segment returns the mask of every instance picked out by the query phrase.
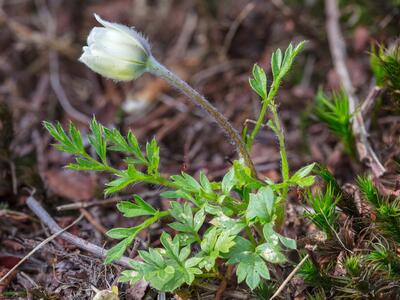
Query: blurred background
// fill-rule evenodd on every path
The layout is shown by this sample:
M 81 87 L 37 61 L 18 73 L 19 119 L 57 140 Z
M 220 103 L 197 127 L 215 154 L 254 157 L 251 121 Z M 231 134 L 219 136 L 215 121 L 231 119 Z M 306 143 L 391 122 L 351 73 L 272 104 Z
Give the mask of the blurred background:
M 221 130 L 198 108 L 194 106 L 182 95 L 171 89 L 161 80 L 147 74 L 134 82 L 120 83 L 104 79 L 77 61 L 91 28 L 97 25 L 94 12 L 107 20 L 133 26 L 148 37 L 155 56 L 207 97 L 241 131 L 246 122 L 251 125 L 259 110 L 260 101 L 247 85 L 253 64 L 258 63 L 270 74 L 269 63 L 272 51 L 279 47 L 283 49 L 291 42 L 308 41 L 279 93 L 278 100 L 280 113 L 284 123 L 291 169 L 295 170 L 307 163 L 315 161 L 324 163 L 336 174 L 342 183 L 353 179 L 355 173 L 363 171 L 362 167 L 348 158 L 336 138 L 310 115 L 319 86 L 327 91 L 340 89 L 340 82 L 333 66 L 326 34 L 324 4 L 322 0 L 157 0 L 124 0 L 102 1 L 64 0 L 1 0 L 0 5 L 0 213 L 0 275 L 7 267 L 6 261 L 19 260 L 46 232 L 25 207 L 26 196 L 34 189 L 36 196 L 61 224 L 70 222 L 76 215 L 74 211 L 59 213 L 55 208 L 64 204 L 104 199 L 103 184 L 107 179 L 106 175 L 71 171 L 62 168 L 72 158 L 50 147 L 52 141 L 42 125 L 42 121 L 59 121 L 65 127 L 71 119 L 85 133 L 92 115 L 104 125 L 134 132 L 142 144 L 155 136 L 161 147 L 161 171 L 167 175 L 183 170 L 195 176 L 202 168 L 211 179 L 220 179 L 235 157 L 234 149 Z M 340 4 L 342 29 L 346 40 L 352 82 L 360 99 L 364 99 L 374 81 L 369 63 L 371 46 L 382 44 L 389 46 L 398 39 L 400 24 L 400 4 L 398 0 L 341 0 Z M 90 293 L 90 283 L 102 289 L 114 279 L 117 271 L 112 267 L 104 268 L 100 261 L 80 256 L 72 257 L 53 245 L 45 248 L 23 269 L 37 285 L 19 273 L 4 289 L 11 290 L 38 289 L 41 295 L 54 294 L 83 300 Z M 383 99 L 368 132 L 380 159 L 390 172 L 383 183 L 393 188 L 398 183 L 398 166 L 393 159 L 399 156 L 399 105 Z M 89 218 L 75 232 L 99 245 L 112 245 L 103 233 L 108 228 L 134 225 L 131 220 L 124 220 L 110 205 L 88 208 Z M 279 181 L 279 153 L 274 134 L 266 128 L 257 139 L 252 156 L 259 173 Z M 307 228 L 295 214 L 288 220 L 289 236 L 305 234 Z M 156 196 L 157 186 L 134 186 L 129 192 L 147 194 L 149 201 L 159 201 Z M 149 242 L 162 228 L 157 226 L 140 237 Z M 298 201 L 294 193 L 290 207 L 296 212 Z M 114 165 L 122 164 L 120 157 L 112 157 Z

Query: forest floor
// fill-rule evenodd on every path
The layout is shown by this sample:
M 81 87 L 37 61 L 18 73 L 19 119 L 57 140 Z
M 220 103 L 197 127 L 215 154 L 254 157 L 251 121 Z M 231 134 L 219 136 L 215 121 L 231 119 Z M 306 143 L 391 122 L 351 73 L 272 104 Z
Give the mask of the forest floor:
M 158 196 L 159 186 L 135 185 L 117 196 L 105 199 L 103 191 L 107 175 L 72 171 L 62 168 L 73 159 L 51 147 L 52 141 L 42 125 L 42 121 L 60 121 L 65 127 L 71 119 L 83 132 L 87 132 L 88 122 L 93 115 L 104 125 L 117 127 L 125 132 L 130 128 L 142 144 L 155 136 L 161 147 L 161 167 L 164 174 L 174 174 L 182 170 L 195 176 L 202 169 L 211 180 L 221 178 L 235 156 L 234 149 L 223 133 L 206 115 L 159 79 L 146 75 L 131 83 L 116 83 L 98 76 L 77 60 L 90 29 L 97 24 L 92 14 L 96 13 L 105 19 L 131 25 L 148 36 L 155 56 L 174 70 L 201 92 L 240 130 L 256 116 L 260 103 L 248 84 L 252 66 L 257 62 L 270 74 L 269 63 L 272 51 L 279 47 L 284 50 L 289 43 L 307 40 L 305 50 L 301 53 L 278 95 L 279 110 L 284 124 L 290 166 L 293 171 L 313 161 L 326 165 L 342 185 L 353 185 L 357 175 L 378 172 L 358 159 L 350 158 L 326 126 L 316 121 L 310 113 L 318 89 L 337 90 L 341 87 L 340 77 L 335 70 L 327 35 L 327 27 L 323 1 L 244 1 L 178 1 L 116 0 L 112 1 L 4 0 L 0 2 L 0 278 L 4 275 L 42 241 L 52 235 L 50 231 L 27 206 L 26 201 L 32 196 L 62 228 L 68 226 L 82 213 L 83 219 L 67 231 L 106 250 L 116 242 L 103 234 L 110 228 L 134 226 L 137 220 L 123 218 L 114 208 L 117 201 L 139 194 L 155 206 L 166 207 L 168 202 Z M 0 299 L 92 299 L 95 290 L 107 289 L 114 285 L 122 269 L 119 265 L 104 265 L 102 259 L 58 237 L 39 249 L 0 285 Z M 356 95 L 363 103 L 374 86 L 369 60 L 370 45 L 391 45 L 399 35 L 400 21 L 400 8 L 385 1 L 341 1 L 341 24 L 348 56 L 346 62 Z M 383 96 L 365 119 L 369 140 L 386 173 L 376 176 L 376 183 L 384 194 L 400 193 L 399 156 L 400 108 Z M 252 157 L 259 173 L 279 181 L 279 148 L 272 131 L 263 130 L 256 140 Z M 304 202 L 300 194 L 294 189 L 288 197 L 285 235 L 299 240 L 316 232 L 315 227 L 302 217 Z M 121 299 L 154 299 L 161 296 L 146 286 L 119 284 Z M 130 255 L 135 256 L 137 249 L 159 244 L 158 235 L 166 228 L 160 223 L 140 233 Z M 196 287 L 197 299 L 214 299 L 219 282 L 211 282 Z M 245 288 L 229 283 L 224 294 L 226 299 L 250 297 Z M 298 280 L 289 285 L 293 299 L 305 299 L 305 286 Z M 186 299 L 184 293 L 175 295 L 175 299 Z

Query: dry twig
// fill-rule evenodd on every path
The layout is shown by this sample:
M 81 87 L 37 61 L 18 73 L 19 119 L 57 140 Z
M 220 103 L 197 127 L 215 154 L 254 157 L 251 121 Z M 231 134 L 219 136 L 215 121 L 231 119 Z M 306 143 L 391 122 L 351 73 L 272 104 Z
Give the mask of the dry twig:
M 341 83 L 349 98 L 349 111 L 353 116 L 353 133 L 356 139 L 356 146 L 359 158 L 361 161 L 370 167 L 372 172 L 375 177 L 379 177 L 384 174 L 386 170 L 377 157 L 368 140 L 368 134 L 365 128 L 361 112 L 357 109 L 358 103 L 358 99 L 355 94 L 353 85 L 352 85 L 348 69 L 346 65 L 346 46 L 339 25 L 339 13 L 337 0 L 325 0 L 325 7 L 327 19 L 326 24 L 330 50 L 335 68 L 339 76 Z
M 277 297 L 282 291 L 285 287 L 290 281 L 301 267 L 309 257 L 309 254 L 307 254 L 293 270 L 280 286 L 270 299 L 271 300 Z
M 67 232 L 60 232 L 62 229 L 54 220 L 43 208 L 36 199 L 31 196 L 27 199 L 27 205 L 44 224 L 49 228 L 52 233 L 56 233 L 59 232 L 60 237 L 66 241 L 74 245 L 79 248 L 84 250 L 92 254 L 97 257 L 105 258 L 106 254 L 106 250 L 94 244 L 88 242 L 74 235 Z M 116 264 L 129 268 L 131 268 L 129 263 L 131 259 L 123 256 L 121 259 L 115 261 Z
M 92 224 L 95 229 L 104 235 L 106 235 L 107 229 L 95 219 L 89 211 L 84 208 L 80 208 L 79 210 L 84 217 L 85 217 L 88 222 Z
M 361 108 L 361 112 L 363 116 L 363 117 L 367 116 L 373 105 L 375 101 L 381 93 L 382 92 L 382 88 L 377 86 L 374 86 L 369 92 L 365 100 L 362 104 Z

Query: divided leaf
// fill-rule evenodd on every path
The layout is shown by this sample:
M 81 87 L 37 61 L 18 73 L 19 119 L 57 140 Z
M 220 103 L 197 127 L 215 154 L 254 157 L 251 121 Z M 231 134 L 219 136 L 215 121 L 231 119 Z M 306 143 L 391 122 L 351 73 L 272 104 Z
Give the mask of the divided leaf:
M 285 76 L 292 66 L 294 61 L 294 59 L 303 48 L 305 43 L 305 41 L 301 41 L 294 49 L 292 44 L 291 43 L 285 51 L 284 57 L 282 59 L 282 52 L 279 48 L 274 52 L 273 53 L 271 57 L 271 66 L 274 80 L 280 80 Z
M 246 284 L 253 290 L 258 287 L 261 281 L 261 278 L 270 279 L 270 276 L 267 265 L 260 255 L 255 250 L 251 242 L 239 236 L 235 240 L 235 244 L 227 256 L 229 257 L 228 264 L 238 264 L 236 271 L 237 279 L 239 283 L 245 280 Z
M 186 233 L 190 233 L 196 235 L 198 230 L 201 228 L 205 219 L 205 213 L 203 209 L 201 209 L 193 216 L 192 209 L 188 203 L 186 203 L 183 205 L 177 202 L 171 202 L 171 211 L 170 209 L 171 216 L 175 218 L 177 222 L 170 223 L 169 226 L 175 230 L 181 232 Z
M 93 118 L 90 124 L 90 129 L 92 133 L 88 136 L 89 142 L 92 145 L 100 159 L 102 163 L 106 165 L 107 164 L 106 157 L 106 152 L 107 144 L 106 139 L 103 138 L 103 126 L 97 122 L 98 121 L 94 118 Z
M 124 217 L 133 217 L 149 215 L 154 215 L 158 211 L 155 209 L 149 204 L 145 201 L 139 196 L 135 194 L 134 198 L 135 202 L 127 201 L 120 201 L 117 205 L 117 209 L 122 213 Z
M 246 219 L 251 220 L 257 218 L 264 223 L 272 222 L 274 218 L 274 205 L 276 201 L 276 198 L 273 191 L 270 187 L 261 187 L 256 194 L 250 194 L 250 200 L 247 208 L 246 215 Z

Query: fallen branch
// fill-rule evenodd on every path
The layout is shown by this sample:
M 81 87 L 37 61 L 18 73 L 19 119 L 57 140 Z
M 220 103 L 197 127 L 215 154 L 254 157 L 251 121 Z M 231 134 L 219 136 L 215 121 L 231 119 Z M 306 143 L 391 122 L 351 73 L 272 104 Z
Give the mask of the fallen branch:
M 43 208 L 36 199 L 35 200 L 31 195 L 27 200 L 26 204 L 34 213 L 50 230 L 53 234 L 58 233 L 61 238 L 77 247 L 90 253 L 97 257 L 101 258 L 105 258 L 106 254 L 106 250 L 96 245 L 86 241 L 74 235 L 67 232 L 63 232 L 63 230 L 54 220 Z M 131 268 L 130 263 L 131 259 L 127 257 L 123 257 L 118 260 L 114 261 L 114 263 L 122 266 L 127 268 Z
M 368 140 L 368 134 L 365 129 L 364 122 L 361 112 L 357 108 L 359 102 L 354 90 L 346 63 L 346 48 L 343 36 L 340 30 L 339 21 L 339 13 L 337 0 L 325 0 L 325 7 L 327 20 L 326 24 L 330 50 L 335 68 L 339 76 L 341 83 L 349 98 L 349 110 L 350 114 L 353 114 L 353 124 L 352 128 L 356 141 L 356 145 L 357 151 L 360 161 L 366 164 L 371 170 L 375 177 L 379 177 L 384 174 L 386 170 L 377 157 Z

